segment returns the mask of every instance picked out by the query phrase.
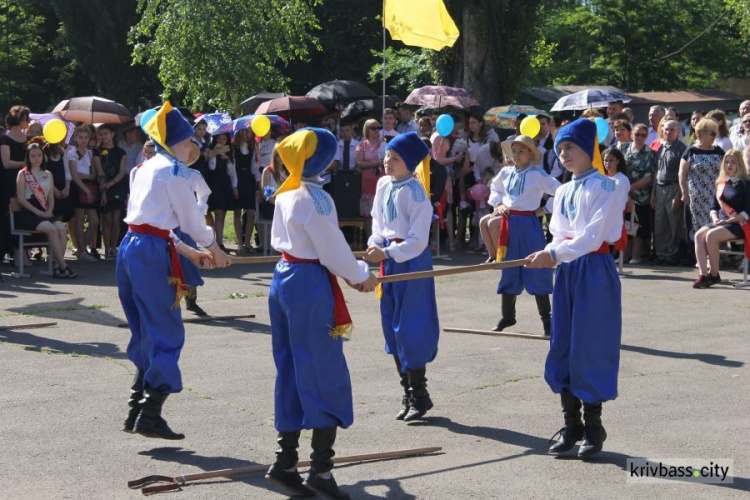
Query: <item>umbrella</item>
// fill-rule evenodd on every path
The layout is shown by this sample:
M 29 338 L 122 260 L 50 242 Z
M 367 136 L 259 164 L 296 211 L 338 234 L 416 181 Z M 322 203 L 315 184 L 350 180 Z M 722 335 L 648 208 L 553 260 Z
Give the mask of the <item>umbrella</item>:
M 59 119 L 65 124 L 67 131 L 65 139 L 63 142 L 67 145 L 76 127 L 59 115 L 54 113 L 43 113 L 39 114 L 35 113 L 31 113 L 29 116 L 31 120 L 36 120 L 40 122 L 44 126 L 48 122 L 54 119 Z
M 520 114 L 524 114 L 528 116 L 546 115 L 547 112 L 529 105 L 512 104 L 507 106 L 494 107 L 488 110 L 484 115 L 484 119 L 486 123 L 494 127 L 505 129 L 515 129 L 517 118 Z
M 420 106 L 438 109 L 448 107 L 456 108 L 462 110 L 480 105 L 465 89 L 443 86 L 426 86 L 413 90 L 404 102 L 409 105 Z
M 266 92 L 262 92 L 247 99 L 240 104 L 240 107 L 247 113 L 255 113 L 259 105 L 267 101 L 281 97 L 285 97 L 289 95 L 285 93 Z
M 611 102 L 620 101 L 626 103 L 632 101 L 628 95 L 616 90 L 591 89 L 587 89 L 560 98 L 551 109 L 551 111 L 580 110 L 605 107 Z
M 60 115 L 69 121 L 87 123 L 91 124 L 96 123 L 105 123 L 122 124 L 127 122 L 133 120 L 132 114 L 122 105 L 114 101 L 95 96 L 88 96 L 84 97 L 74 97 L 66 101 L 62 101 L 51 111 Z
M 256 114 L 278 115 L 290 122 L 305 122 L 317 116 L 328 113 L 326 109 L 320 102 L 315 99 L 308 97 L 287 96 L 267 101 L 261 104 L 256 111 Z
M 382 96 L 381 96 L 358 100 L 348 104 L 341 114 L 342 119 L 347 118 L 350 120 L 356 120 L 363 116 L 376 116 L 383 110 L 383 101 Z M 394 96 L 386 96 L 385 103 L 387 107 L 392 107 L 396 105 L 398 99 Z
M 259 115 L 250 114 L 234 120 L 221 126 L 221 127 L 213 132 L 214 135 L 222 134 L 225 133 L 233 135 L 238 131 L 244 129 L 251 128 L 253 119 Z M 272 127 L 279 127 L 283 134 L 291 129 L 291 124 L 285 119 L 275 115 L 266 115 L 270 122 Z
M 370 88 L 360 83 L 348 80 L 334 80 L 317 85 L 305 95 L 316 99 L 326 106 L 333 106 L 338 102 L 349 102 L 371 97 L 378 96 Z
M 206 133 L 213 135 L 219 129 L 223 126 L 233 123 L 231 117 L 228 113 L 216 113 L 207 113 L 200 116 L 196 118 L 195 122 L 196 124 L 202 121 L 206 121 Z

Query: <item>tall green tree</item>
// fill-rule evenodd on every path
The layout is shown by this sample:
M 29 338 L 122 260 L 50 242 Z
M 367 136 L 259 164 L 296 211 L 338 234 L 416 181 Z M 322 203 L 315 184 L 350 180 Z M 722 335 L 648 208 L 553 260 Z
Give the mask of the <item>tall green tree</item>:
M 724 0 L 725 5 L 729 16 L 730 21 L 734 25 L 738 27 L 742 37 L 746 43 L 750 43 L 750 0 Z
M 130 40 L 134 44 L 133 59 L 135 63 L 147 63 L 155 68 L 167 95 L 183 94 L 188 104 L 198 109 L 216 109 L 239 112 L 239 104 L 247 97 L 263 90 L 276 91 L 286 89 L 289 81 L 281 69 L 292 61 L 308 58 L 311 47 L 318 43 L 314 33 L 319 25 L 311 8 L 317 1 L 289 0 L 138 0 L 138 11 L 141 17 L 130 33 Z
M 627 0 L 548 0 L 542 11 L 541 27 L 547 39 L 552 42 L 550 63 L 534 70 L 529 76 L 528 83 L 540 85 L 589 84 L 613 85 L 632 92 L 642 91 L 708 88 L 718 76 L 730 77 L 744 75 L 748 68 L 748 47 L 741 42 L 724 12 L 722 0 L 681 0 L 678 8 L 672 0 L 651 0 L 647 2 L 635 2 Z
M 55 12 L 62 23 L 61 36 L 62 45 L 75 66 L 90 80 L 94 93 L 119 102 L 133 108 L 150 104 L 153 99 L 157 98 L 161 89 L 158 80 L 151 69 L 141 64 L 132 64 L 132 47 L 128 42 L 128 34 L 139 18 L 136 8 L 136 0 L 121 0 L 106 2 L 95 0 L 50 0 Z M 81 90 L 77 84 L 75 94 L 82 95 Z
M 44 31 L 44 16 L 30 3 L 7 0 L 0 11 L 0 28 L 2 35 L 0 41 L 2 56 L 0 60 L 0 72 L 3 76 L 0 80 L 0 111 L 5 112 L 13 105 L 21 103 L 32 105 L 28 100 L 29 90 L 39 87 L 32 70 L 39 64 L 45 53 L 42 35 Z

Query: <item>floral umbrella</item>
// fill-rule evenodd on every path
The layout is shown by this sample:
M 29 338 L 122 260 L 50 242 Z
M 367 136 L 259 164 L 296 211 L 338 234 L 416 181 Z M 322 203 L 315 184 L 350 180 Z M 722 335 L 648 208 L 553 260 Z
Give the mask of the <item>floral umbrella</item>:
M 515 104 L 505 106 L 495 107 L 488 110 L 484 115 L 485 123 L 494 127 L 505 129 L 515 129 L 518 116 L 522 114 L 529 116 L 535 116 L 541 114 L 546 115 L 547 112 L 529 105 Z
M 224 134 L 224 133 L 233 135 L 239 130 L 251 128 L 253 119 L 259 115 L 251 114 L 239 118 L 223 125 L 214 131 L 212 135 Z M 283 134 L 291 129 L 291 124 L 283 118 L 275 115 L 266 115 L 270 122 L 272 127 L 278 127 Z
M 438 109 L 448 107 L 460 109 L 465 109 L 480 105 L 465 89 L 445 86 L 426 86 L 413 90 L 404 102 L 409 105 L 420 106 L 428 108 Z

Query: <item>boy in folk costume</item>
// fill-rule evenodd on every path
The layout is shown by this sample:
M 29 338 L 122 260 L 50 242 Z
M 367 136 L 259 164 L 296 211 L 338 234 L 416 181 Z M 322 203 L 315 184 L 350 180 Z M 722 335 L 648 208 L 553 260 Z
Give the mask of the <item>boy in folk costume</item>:
M 185 163 L 191 158 L 191 127 L 179 112 L 166 102 L 143 127 L 157 146 L 157 155 L 144 163 L 133 178 L 125 221 L 130 226 L 117 255 L 116 278 L 120 299 L 131 330 L 131 337 L 127 350 L 128 357 L 136 366 L 136 376 L 131 387 L 130 410 L 122 430 L 156 438 L 183 439 L 184 435 L 173 432 L 161 416 L 162 407 L 168 395 L 183 390 L 178 361 L 184 342 L 184 329 L 178 304 L 188 291 L 178 255 L 186 256 L 194 265 L 204 268 L 226 267 L 230 261 L 214 242 L 213 230 L 205 225 L 203 216 L 196 203 L 190 181 L 189 169 Z M 171 231 L 179 226 L 208 251 L 199 251 L 174 238 Z
M 543 249 L 546 243 L 542 226 L 537 214 L 545 194 L 552 196 L 561 183 L 536 166 L 541 162 L 541 154 L 530 137 L 520 135 L 513 139 L 502 143 L 503 154 L 513 160 L 514 165 L 504 167 L 492 181 L 489 204 L 495 208 L 493 213 L 485 217 L 480 225 L 491 257 L 493 253 L 497 261 L 521 259 L 533 252 Z M 493 331 L 501 331 L 516 324 L 516 298 L 525 290 L 535 297 L 545 336 L 549 336 L 551 329 L 551 308 L 549 296 L 552 292 L 552 269 L 529 269 L 517 267 L 503 270 L 496 292 L 501 295 L 502 317 Z M 493 238 L 493 225 L 498 227 L 498 239 Z
M 380 263 L 381 275 L 388 275 L 431 270 L 433 262 L 428 244 L 433 213 L 429 197 L 429 149 L 414 131 L 394 137 L 388 144 L 384 163 L 386 175 L 378 181 L 372 212 L 372 235 L 369 240 L 366 260 Z M 436 357 L 438 347 L 439 329 L 434 280 L 430 278 L 382 284 L 381 317 L 386 353 L 393 355 L 404 391 L 402 408 L 395 418 L 407 421 L 418 419 L 433 406 L 426 385 L 426 365 Z
M 278 432 L 277 459 L 266 475 L 267 479 L 297 495 L 312 495 L 314 490 L 332 498 L 350 498 L 337 485 L 331 473 L 337 427 L 348 428 L 353 422 L 352 394 L 349 374 L 343 351 L 343 337 L 351 328 L 351 322 L 336 276 L 340 276 L 359 291 L 373 291 L 377 282 L 366 263 L 355 259 L 339 228 L 335 206 L 330 195 L 323 190 L 320 175 L 332 161 L 337 149 L 336 139 L 328 130 L 305 127 L 278 143 L 277 152 L 291 174 L 276 192 L 275 209 L 270 244 L 283 255 L 275 270 L 269 298 L 273 353 L 277 371 L 275 394 L 275 426 Z M 311 471 L 304 483 L 297 470 L 299 437 L 301 429 L 312 429 Z
M 565 421 L 558 442 L 551 446 L 550 453 L 560 453 L 572 449 L 575 443 L 583 439 L 578 451 L 578 457 L 586 458 L 601 451 L 606 434 L 601 422 L 602 403 L 616 398 L 621 338 L 621 287 L 609 245 L 621 238 L 623 195 L 616 187 L 615 181 L 601 174 L 592 165 L 596 146 L 596 124 L 588 119 L 579 119 L 560 129 L 554 143 L 555 149 L 564 167 L 573 174 L 571 181 L 558 189 L 555 196 L 550 229 L 554 239 L 544 250 L 531 254 L 529 268 L 551 268 L 557 265 L 553 298 L 553 324 L 550 348 L 545 367 L 545 379 L 553 391 L 560 394 Z M 583 423 L 580 411 L 583 402 Z

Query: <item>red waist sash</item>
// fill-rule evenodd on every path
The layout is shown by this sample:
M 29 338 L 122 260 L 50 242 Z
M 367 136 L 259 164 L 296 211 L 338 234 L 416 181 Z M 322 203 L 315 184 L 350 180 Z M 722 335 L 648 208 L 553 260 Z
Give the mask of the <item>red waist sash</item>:
M 152 235 L 168 242 L 171 265 L 171 274 L 168 281 L 175 286 L 176 297 L 173 307 L 176 309 L 179 305 L 182 298 L 188 295 L 189 291 L 185 281 L 178 252 L 177 253 L 173 239 L 170 236 L 170 231 L 157 228 L 147 224 L 135 225 L 128 225 L 129 230 L 135 233 L 142 234 Z
M 332 290 L 334 299 L 334 320 L 335 324 L 330 333 L 332 337 L 346 336 L 350 337 L 352 329 L 352 321 L 345 302 L 342 290 L 336 276 L 331 272 L 327 270 L 328 275 Z M 282 252 L 282 259 L 287 262 L 294 263 L 303 263 L 320 264 L 319 259 L 304 259 L 295 257 L 285 252 Z
M 598 249 L 588 253 L 588 254 L 585 255 L 600 254 L 609 254 L 610 252 L 610 244 L 606 241 L 604 241 L 600 247 Z M 566 238 L 566 240 L 570 240 L 573 238 Z
M 502 216 L 500 224 L 497 248 L 496 261 L 501 262 L 507 254 L 507 250 L 509 239 L 509 217 Z M 528 211 L 510 210 L 510 216 L 518 215 L 522 215 L 526 216 L 531 215 L 535 215 L 535 211 Z

